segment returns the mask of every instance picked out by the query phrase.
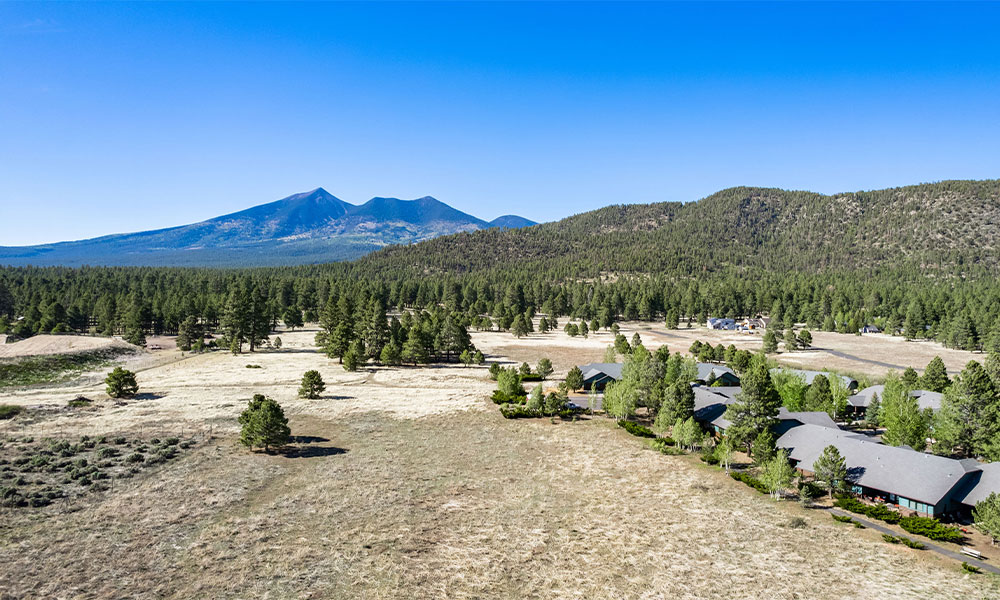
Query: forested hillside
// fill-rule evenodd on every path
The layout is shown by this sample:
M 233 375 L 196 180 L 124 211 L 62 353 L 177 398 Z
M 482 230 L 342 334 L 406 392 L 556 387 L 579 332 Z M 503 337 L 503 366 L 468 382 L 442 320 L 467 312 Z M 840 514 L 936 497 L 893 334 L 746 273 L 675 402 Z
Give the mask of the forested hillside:
M 841 269 L 904 269 L 915 274 L 940 276 L 967 275 L 982 267 L 995 272 L 999 266 L 996 244 L 1000 239 L 1000 181 L 954 181 L 832 196 L 762 188 L 730 188 L 696 202 L 612 206 L 524 230 L 495 230 L 451 236 L 408 247 L 390 247 L 361 261 L 376 267 L 423 267 L 455 271 L 508 268 L 512 265 L 594 276 L 601 272 L 628 273 L 664 273 L 680 276 L 716 272 L 731 268 L 777 272 L 792 270 L 810 273 Z
M 355 262 L 299 267 L 237 270 L 141 268 L 9 268 L 0 270 L 0 328 L 24 337 L 39 332 L 76 330 L 103 333 L 174 332 L 190 317 L 206 329 L 218 328 L 233 311 L 233 290 L 251 290 L 272 322 L 289 314 L 359 327 L 390 308 L 422 308 L 456 314 L 463 326 L 523 329 L 526 313 L 579 317 L 604 328 L 621 319 L 665 320 L 673 326 L 711 316 L 769 315 L 781 325 L 804 321 L 811 328 L 853 332 L 869 322 L 914 338 L 931 337 L 960 348 L 1000 347 L 1000 293 L 997 242 L 1000 237 L 1000 181 L 942 183 L 835 196 L 757 188 L 733 188 L 688 205 L 674 203 L 610 207 L 522 230 L 494 229 L 452 235 L 412 245 L 387 248 Z

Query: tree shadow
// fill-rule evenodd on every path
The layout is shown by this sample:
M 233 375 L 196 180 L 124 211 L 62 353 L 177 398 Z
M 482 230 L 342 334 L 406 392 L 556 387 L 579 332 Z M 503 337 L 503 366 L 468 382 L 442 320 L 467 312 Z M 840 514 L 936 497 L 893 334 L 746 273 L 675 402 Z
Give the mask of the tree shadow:
M 307 458 L 324 457 L 344 454 L 349 450 L 332 446 L 307 446 L 305 447 L 295 447 L 286 449 L 282 454 L 287 458 Z
M 130 400 L 157 400 L 165 397 L 165 394 L 147 393 L 140 393 L 131 397 Z
M 353 396 L 331 395 L 327 396 L 322 396 L 318 399 L 325 400 L 352 400 L 357 399 Z
M 301 444 L 305 444 L 326 442 L 331 441 L 327 438 L 316 436 L 291 436 L 290 441 L 292 443 Z

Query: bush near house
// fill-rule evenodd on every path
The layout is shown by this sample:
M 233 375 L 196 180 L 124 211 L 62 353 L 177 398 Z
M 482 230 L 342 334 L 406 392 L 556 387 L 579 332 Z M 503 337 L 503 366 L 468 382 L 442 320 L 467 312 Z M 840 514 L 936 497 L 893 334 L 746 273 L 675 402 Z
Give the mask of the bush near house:
M 495 390 L 491 398 L 494 403 L 499 405 L 508 404 L 525 404 L 527 398 L 526 394 L 525 396 L 517 395 L 513 396 L 506 394 L 499 390 Z
M 841 496 L 835 501 L 834 505 L 845 510 L 859 514 L 865 515 L 875 519 L 881 520 L 887 523 L 894 524 L 898 523 L 902 517 L 896 512 L 889 509 L 883 505 L 877 505 L 869 506 L 850 496 Z
M 912 516 L 902 518 L 899 523 L 900 527 L 910 533 L 923 536 L 935 541 L 941 541 L 955 543 L 961 543 L 964 539 L 963 534 L 956 528 L 944 525 L 936 519 L 927 517 Z
M 844 516 L 840 515 L 832 514 L 832 518 L 836 521 L 842 523 L 849 523 L 854 522 L 852 518 L 848 516 Z

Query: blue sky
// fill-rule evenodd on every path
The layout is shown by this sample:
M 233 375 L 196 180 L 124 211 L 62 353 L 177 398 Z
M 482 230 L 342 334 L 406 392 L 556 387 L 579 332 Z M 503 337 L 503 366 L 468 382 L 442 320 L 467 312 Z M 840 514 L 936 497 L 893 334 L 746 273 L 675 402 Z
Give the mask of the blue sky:
M 510 213 L 548 221 L 614 203 L 694 200 L 728 186 L 761 185 L 832 193 L 950 179 L 1000 176 L 1000 3 L 664 4 L 473 4 L 132 4 L 0 3 L 0 245 L 29 244 L 178 225 L 208 218 L 320 186 L 354 204 L 375 196 L 410 198 L 430 195 L 484 219 Z

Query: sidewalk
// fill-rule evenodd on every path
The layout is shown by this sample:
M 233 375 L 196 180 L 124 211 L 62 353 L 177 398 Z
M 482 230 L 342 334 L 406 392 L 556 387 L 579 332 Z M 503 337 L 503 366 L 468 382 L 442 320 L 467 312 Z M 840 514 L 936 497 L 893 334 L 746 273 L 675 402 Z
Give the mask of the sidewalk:
M 877 531 L 898 537 L 906 537 L 912 541 L 918 541 L 926 546 L 926 550 L 932 551 L 960 562 L 964 562 L 981 569 L 985 572 L 989 572 L 1000 575 L 1000 568 L 993 566 L 975 558 L 956 552 L 947 549 L 915 536 L 901 535 L 895 531 L 883 525 L 861 518 L 855 514 L 835 508 L 825 508 L 823 509 L 835 515 L 847 516 L 867 527 Z

